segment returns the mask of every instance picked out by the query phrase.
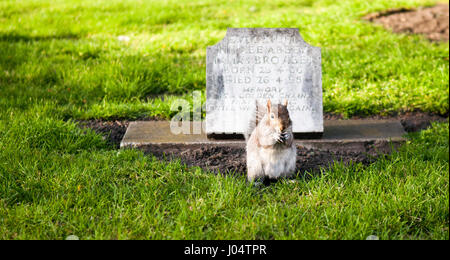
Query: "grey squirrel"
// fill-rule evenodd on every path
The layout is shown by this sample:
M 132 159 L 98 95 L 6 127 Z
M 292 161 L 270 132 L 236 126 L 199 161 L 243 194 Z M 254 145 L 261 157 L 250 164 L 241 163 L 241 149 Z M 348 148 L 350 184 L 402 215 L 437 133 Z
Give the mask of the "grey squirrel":
M 277 104 L 273 105 L 269 99 L 265 108 L 256 102 L 255 122 L 250 122 L 250 126 L 245 135 L 247 143 L 246 145 L 247 159 L 247 179 L 250 181 L 267 178 L 272 179 L 276 179 L 280 177 L 288 177 L 294 174 L 296 169 L 296 147 L 293 141 L 292 122 L 287 107 L 288 103 L 286 99 L 283 104 Z

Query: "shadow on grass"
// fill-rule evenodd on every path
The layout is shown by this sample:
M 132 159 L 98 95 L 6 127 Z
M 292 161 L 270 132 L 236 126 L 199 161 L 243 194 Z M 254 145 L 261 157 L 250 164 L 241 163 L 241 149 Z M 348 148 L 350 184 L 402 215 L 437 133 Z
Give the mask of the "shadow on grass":
M 80 38 L 80 36 L 75 34 L 67 33 L 69 34 L 51 35 L 39 35 L 33 36 L 20 34 L 12 33 L 3 33 L 5 34 L 0 34 L 0 41 L 9 42 L 9 43 L 18 42 L 29 42 L 40 41 L 61 40 L 76 40 Z
M 47 101 L 57 103 L 60 108 L 64 107 L 71 116 L 75 117 L 82 111 L 88 110 L 93 106 L 101 104 L 117 104 L 131 107 L 132 112 L 140 105 L 130 105 L 131 101 L 135 103 L 146 103 L 156 95 L 178 95 L 194 90 L 202 90 L 204 87 L 203 58 L 192 57 L 188 54 L 155 53 L 148 56 L 132 55 L 125 48 L 122 53 L 111 53 L 103 48 L 103 42 L 87 39 L 81 39 L 79 35 L 70 33 L 51 35 L 29 35 L 14 33 L 0 33 L 0 91 L 4 100 L 0 106 L 13 108 L 26 109 L 37 102 Z M 98 117 L 102 117 L 106 115 L 117 116 L 113 106 L 109 111 L 103 110 Z

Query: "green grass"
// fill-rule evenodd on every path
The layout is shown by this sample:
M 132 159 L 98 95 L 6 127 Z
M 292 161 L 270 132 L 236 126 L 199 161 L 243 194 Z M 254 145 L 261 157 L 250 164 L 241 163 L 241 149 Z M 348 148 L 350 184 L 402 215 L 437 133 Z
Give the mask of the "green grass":
M 324 110 L 346 116 L 379 114 L 415 110 L 447 114 L 449 93 L 448 43 L 432 43 L 420 36 L 394 34 L 380 27 L 360 20 L 365 14 L 390 8 L 430 5 L 436 1 L 271 1 L 140 1 L 0 1 L 0 239 L 63 239 L 72 233 L 83 239 L 362 239 L 374 234 L 383 239 L 449 239 L 449 123 L 434 124 L 430 129 L 411 135 L 399 152 L 367 166 L 360 164 L 345 166 L 338 163 L 318 174 L 305 173 L 292 182 L 282 181 L 267 187 L 257 188 L 247 184 L 244 176 L 216 175 L 175 162 L 161 162 L 136 150 L 115 150 L 98 134 L 78 128 L 75 120 L 92 118 L 136 118 L 148 116 L 171 117 L 170 102 L 179 97 L 190 98 L 192 90 L 205 90 L 205 49 L 223 38 L 227 27 L 297 27 L 307 42 L 322 48 L 323 68 Z M 131 39 L 129 43 L 117 41 L 118 35 L 127 35 Z
M 434 124 L 431 129 L 410 136 L 410 140 L 400 151 L 369 166 L 358 164 L 347 166 L 338 163 L 320 174 L 299 176 L 294 183 L 282 181 L 268 187 L 258 188 L 247 184 L 244 176 L 216 175 L 194 168 L 189 168 L 177 162 L 165 163 L 148 156 L 137 150 L 115 150 L 106 146 L 99 136 L 91 132 L 82 133 L 73 122 L 38 118 L 23 122 L 23 117 L 12 115 L 11 120 L 0 128 L 0 239 L 63 239 L 72 233 L 83 239 L 327 239 L 364 239 L 370 235 L 376 235 L 382 239 L 449 239 L 449 134 L 448 123 Z
M 54 104 L 62 115 L 68 118 L 133 118 L 149 116 L 169 117 L 173 114 L 161 95 L 184 97 L 194 90 L 205 90 L 205 64 L 206 46 L 215 44 L 223 38 L 227 27 L 297 27 L 307 42 L 322 48 L 323 68 L 324 111 L 350 116 L 420 110 L 444 114 L 448 112 L 449 86 L 448 54 L 450 49 L 447 43 L 431 43 L 422 36 L 400 35 L 392 33 L 378 25 L 374 25 L 359 19 L 366 14 L 390 8 L 430 5 L 435 1 L 320 1 L 270 1 L 141 1 L 1 1 L 0 6 L 0 84 L 3 98 L 0 103 L 0 108 L 4 109 L 12 107 L 23 110 L 41 102 Z M 130 36 L 130 42 L 117 41 L 120 34 Z

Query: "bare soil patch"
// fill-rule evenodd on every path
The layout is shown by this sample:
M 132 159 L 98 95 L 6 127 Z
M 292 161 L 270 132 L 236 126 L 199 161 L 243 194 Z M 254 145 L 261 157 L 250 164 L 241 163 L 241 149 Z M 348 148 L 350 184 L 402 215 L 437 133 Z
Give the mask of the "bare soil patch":
M 407 9 L 403 8 L 397 9 L 392 9 L 387 11 L 370 14 L 362 18 L 362 19 L 381 24 L 386 28 L 390 29 L 396 33 L 405 33 L 422 34 L 432 41 L 449 41 L 449 4 L 439 4 L 432 7 L 412 9 Z
M 108 121 L 104 121 L 99 119 L 93 120 L 79 120 L 78 123 L 81 128 L 89 128 L 102 135 L 107 142 L 116 148 L 120 148 L 120 143 L 125 133 L 129 123 L 129 121 L 123 120 Z
M 188 166 L 198 166 L 204 169 L 215 172 L 226 173 L 234 172 L 242 174 L 246 172 L 245 149 L 236 147 L 225 147 L 217 146 L 199 147 L 187 150 L 185 149 L 176 149 L 164 150 L 154 146 L 144 148 L 144 153 L 153 155 L 161 160 L 175 160 L 179 159 Z M 378 156 L 360 153 L 343 149 L 336 151 L 327 151 L 316 149 L 308 149 L 300 147 L 297 152 L 297 169 L 302 173 L 306 171 L 311 172 L 317 172 L 322 168 L 327 168 L 335 162 L 352 163 L 362 163 L 366 165 L 376 160 Z M 129 121 L 123 120 L 110 121 L 94 120 L 78 121 L 81 128 L 89 128 L 103 135 L 108 142 L 116 148 L 119 148 L 120 142 L 126 131 Z M 433 121 L 446 121 L 448 115 L 443 116 L 431 113 L 417 112 L 409 112 L 393 116 L 372 116 L 369 118 L 378 119 L 390 119 L 395 118 L 400 120 L 406 132 L 415 132 L 429 127 Z M 329 113 L 324 115 L 324 119 L 340 119 L 340 116 L 334 115 Z M 364 118 L 368 117 L 352 117 L 352 119 Z M 156 120 L 151 118 L 147 118 L 147 120 Z
M 181 151 L 174 150 L 164 151 L 155 146 L 143 147 L 144 153 L 153 155 L 161 160 L 179 160 L 188 166 L 197 166 L 215 173 L 228 174 L 246 174 L 246 153 L 244 148 L 234 147 L 212 146 L 202 147 Z M 362 163 L 366 165 L 374 161 L 380 155 L 374 156 L 367 154 L 357 153 L 350 151 L 327 151 L 315 149 L 307 149 L 303 147 L 298 147 L 297 152 L 297 163 L 296 161 L 297 171 L 303 172 L 315 173 L 320 172 L 320 168 L 326 168 L 332 165 L 336 162 L 341 162 L 345 164 L 354 163 Z

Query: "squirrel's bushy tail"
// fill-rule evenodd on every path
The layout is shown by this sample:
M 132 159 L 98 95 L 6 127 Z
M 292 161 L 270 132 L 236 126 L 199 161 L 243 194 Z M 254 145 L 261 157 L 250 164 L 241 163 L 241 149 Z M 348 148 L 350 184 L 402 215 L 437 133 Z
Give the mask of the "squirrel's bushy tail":
M 258 100 L 255 99 L 254 108 L 250 117 L 246 131 L 244 133 L 245 140 L 247 143 L 252 133 L 257 126 L 258 124 L 264 116 L 266 111 L 264 106 L 260 104 L 259 104 Z

